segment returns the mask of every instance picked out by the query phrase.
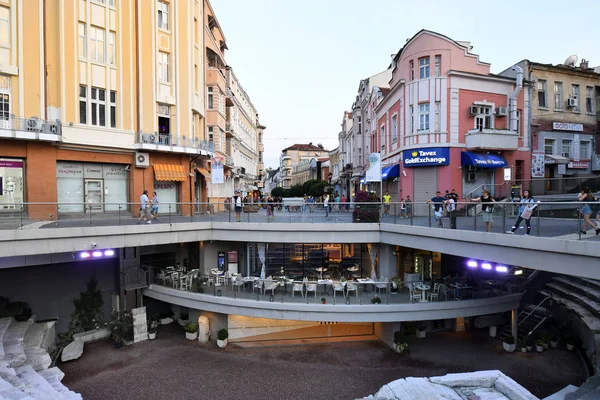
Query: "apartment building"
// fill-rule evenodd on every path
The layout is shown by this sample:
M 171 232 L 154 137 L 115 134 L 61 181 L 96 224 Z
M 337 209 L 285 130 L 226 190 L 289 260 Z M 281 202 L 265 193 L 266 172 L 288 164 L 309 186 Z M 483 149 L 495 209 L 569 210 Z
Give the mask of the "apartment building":
M 316 159 L 328 156 L 328 150 L 324 149 L 323 144 L 314 145 L 312 142 L 308 144 L 295 144 L 282 150 L 280 158 L 280 166 L 282 185 L 283 188 L 290 188 L 295 184 L 302 183 L 309 179 L 311 166 L 310 161 L 315 158 L 314 165 L 316 169 Z
M 527 94 L 530 100 L 532 117 L 531 133 L 532 137 L 532 187 L 535 193 L 561 193 L 577 190 L 586 177 L 592 177 L 600 171 L 600 165 L 597 154 L 599 149 L 594 146 L 598 138 L 598 102 L 600 98 L 600 74 L 592 69 L 584 58 L 578 65 L 576 57 L 571 56 L 562 64 L 554 65 L 523 60 L 515 65 L 524 70 L 526 78 L 533 82 Z M 514 77 L 514 69 L 510 68 L 499 75 Z
M 352 153 L 353 155 L 353 138 L 351 133 L 353 124 L 353 119 L 352 112 L 345 111 L 343 117 L 341 125 L 341 130 L 338 135 L 338 160 L 339 170 L 338 179 L 331 182 L 337 186 L 337 191 L 344 194 L 349 198 L 353 192 L 350 181 L 353 174 Z
M 0 210 L 14 210 L 13 202 L 55 202 L 64 204 L 28 206 L 26 210 L 31 218 L 54 219 L 58 213 L 117 212 L 128 210 L 137 213 L 138 206 L 128 206 L 127 202 L 137 202 L 142 191 L 157 192 L 164 212 L 189 213 L 189 209 L 166 203 L 207 200 L 205 162 L 212 155 L 213 147 L 204 133 L 205 119 L 204 89 L 205 85 L 203 23 L 210 17 L 205 12 L 209 2 L 186 1 L 94 0 L 69 3 L 0 0 L 0 110 L 0 204 Z

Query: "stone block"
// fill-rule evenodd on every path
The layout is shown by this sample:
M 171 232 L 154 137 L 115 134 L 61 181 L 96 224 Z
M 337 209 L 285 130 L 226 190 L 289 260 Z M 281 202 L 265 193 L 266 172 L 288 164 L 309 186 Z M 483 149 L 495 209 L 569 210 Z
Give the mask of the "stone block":
M 495 389 L 499 392 L 503 394 L 511 400 L 538 400 L 538 398 L 532 394 L 527 390 L 521 386 L 516 382 L 507 376 L 503 375 L 495 381 Z
M 143 341 L 148 340 L 148 334 L 146 333 L 141 333 L 137 334 L 134 334 L 134 343 L 137 343 Z
M 102 329 L 93 330 L 81 333 L 75 334 L 73 335 L 73 339 L 82 341 L 83 343 L 87 343 L 99 340 L 104 339 L 110 336 L 110 332 L 105 328 L 100 328 Z
M 146 308 L 145 306 L 143 307 L 135 308 L 131 310 L 132 315 L 135 319 L 136 316 L 143 315 L 145 319 L 146 312 Z
M 468 386 L 472 387 L 489 388 L 493 387 L 497 379 L 504 375 L 499 370 L 490 370 L 488 371 L 479 371 L 470 373 L 448 374 L 444 376 L 437 377 L 433 377 L 429 379 L 431 382 L 451 387 L 461 387 Z
M 84 346 L 84 342 L 80 340 L 76 339 L 64 348 L 62 352 L 61 359 L 64 362 L 76 359 L 82 355 Z

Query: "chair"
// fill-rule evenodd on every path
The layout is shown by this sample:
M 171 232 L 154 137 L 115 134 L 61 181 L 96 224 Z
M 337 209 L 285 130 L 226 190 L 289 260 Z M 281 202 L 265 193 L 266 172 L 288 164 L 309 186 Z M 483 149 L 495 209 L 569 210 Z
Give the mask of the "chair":
M 433 290 L 428 293 L 429 300 L 432 301 L 435 299 L 437 302 L 439 299 L 439 295 L 440 285 L 436 283 L 434 286 Z
M 359 297 L 358 292 L 358 285 L 354 283 L 347 283 L 347 287 L 346 291 L 348 296 L 352 290 L 353 291 L 354 291 L 356 295 L 357 299 Z
M 379 282 L 375 284 L 376 290 L 378 295 L 381 295 L 381 290 L 385 289 L 387 293 L 389 283 L 386 282 L 388 281 L 387 277 L 383 277 L 380 277 Z
M 317 288 L 318 284 L 315 282 L 311 283 L 307 283 L 306 286 L 306 294 L 308 297 L 308 292 L 314 292 L 315 296 L 316 299 L 317 295 Z
M 180 288 L 181 290 L 190 291 L 192 286 L 192 277 L 193 277 L 190 273 L 189 275 L 185 275 L 181 277 Z
M 164 285 L 166 280 L 166 276 L 164 272 L 164 271 L 161 270 L 157 275 L 157 279 Z
M 422 298 L 422 292 L 414 289 L 414 286 L 417 286 L 413 283 L 408 283 L 407 285 L 409 289 L 409 299 L 411 303 L 414 303 L 415 300 L 420 301 Z
M 179 289 L 180 285 L 180 276 L 178 272 L 174 272 L 171 274 L 172 284 L 173 288 L 178 289 Z
M 279 286 L 279 282 L 273 281 L 270 277 L 265 280 L 264 285 L 263 295 L 267 293 L 265 292 L 269 290 L 272 292 L 272 295 L 276 294 L 274 292 Z
M 295 292 L 300 292 L 303 298 L 304 298 L 305 294 L 304 290 L 304 286 L 307 282 L 307 278 L 302 278 L 304 279 L 300 282 L 296 283 L 296 281 L 293 285 L 292 292 L 292 296 L 294 299 Z
M 241 275 L 238 275 L 232 279 L 232 289 L 238 288 L 238 291 L 240 286 L 244 286 L 245 284 L 245 283 Z
M 443 285 L 440 285 L 440 292 L 442 296 L 443 294 L 444 299 L 447 300 L 451 297 L 453 299 L 457 298 L 456 297 L 456 289 L 454 288 L 449 288 L 445 285 L 441 284 Z
M 346 294 L 344 292 L 344 285 L 343 285 L 340 283 L 334 283 L 333 285 L 334 299 L 335 302 L 336 292 L 342 292 L 342 293 L 345 299 Z

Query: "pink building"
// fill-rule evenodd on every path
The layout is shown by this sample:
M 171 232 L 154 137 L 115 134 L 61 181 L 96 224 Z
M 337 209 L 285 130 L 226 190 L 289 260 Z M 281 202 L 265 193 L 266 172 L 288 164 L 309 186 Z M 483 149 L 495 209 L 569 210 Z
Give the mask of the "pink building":
M 415 202 L 423 202 L 435 196 L 435 192 L 455 189 L 462 198 L 479 196 L 482 188 L 489 189 L 496 197 L 506 193 L 512 181 L 530 178 L 530 124 L 520 116 L 529 116 L 529 104 L 524 104 L 523 71 L 516 71 L 517 79 L 490 74 L 490 64 L 480 61 L 479 56 L 471 52 L 472 48 L 468 42 L 458 42 L 436 32 L 421 30 L 393 57 L 390 89 L 375 107 L 378 134 L 376 141 L 382 154 L 384 189 L 389 191 L 395 201 L 408 196 Z M 425 208 L 415 208 L 416 212 L 425 212 Z

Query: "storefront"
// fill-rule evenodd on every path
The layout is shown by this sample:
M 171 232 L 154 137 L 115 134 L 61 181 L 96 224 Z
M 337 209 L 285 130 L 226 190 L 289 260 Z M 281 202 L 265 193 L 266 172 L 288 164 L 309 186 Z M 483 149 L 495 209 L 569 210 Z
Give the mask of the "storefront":
M 382 175 L 383 193 L 388 192 L 391 197 L 392 202 L 400 202 L 399 185 L 400 164 L 393 164 L 382 169 Z M 400 210 L 396 208 L 396 214 L 399 214 Z M 393 212 L 394 208 L 390 211 Z
M 114 212 L 127 209 L 129 185 L 129 173 L 125 165 L 113 164 L 85 163 L 62 161 L 57 161 L 56 165 L 57 187 L 57 200 L 59 204 L 59 213 L 104 212 Z
M 22 203 L 24 200 L 23 160 L 19 159 L 10 159 L 0 158 L 0 211 L 7 211 L 20 209 L 18 203 Z
M 481 193 L 479 193 L 478 189 L 484 188 L 489 189 L 493 197 L 499 195 L 496 191 L 496 172 L 498 168 L 504 168 L 508 167 L 508 162 L 503 156 L 496 154 L 488 154 L 469 152 L 461 152 L 461 163 L 463 178 L 463 182 L 462 193 L 465 195 L 473 193 L 474 197 L 478 197 Z M 474 194 L 473 191 L 478 191 Z
M 187 181 L 187 176 L 182 165 L 158 164 L 153 165 L 155 175 L 154 190 L 157 194 L 160 204 L 159 212 L 162 214 L 179 214 L 178 199 L 179 188 L 180 182 Z M 150 200 L 154 194 L 149 193 Z
M 439 168 L 450 164 L 450 152 L 449 148 L 419 148 L 421 149 L 404 150 L 403 157 L 404 168 L 410 168 L 412 173 L 412 190 L 408 189 L 403 193 L 411 196 L 411 200 L 415 203 L 413 207 L 413 215 L 428 215 L 428 208 L 424 203 L 434 197 L 438 187 L 438 172 Z

